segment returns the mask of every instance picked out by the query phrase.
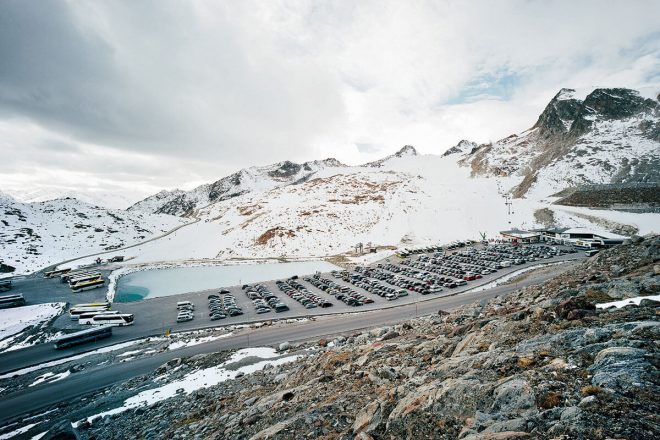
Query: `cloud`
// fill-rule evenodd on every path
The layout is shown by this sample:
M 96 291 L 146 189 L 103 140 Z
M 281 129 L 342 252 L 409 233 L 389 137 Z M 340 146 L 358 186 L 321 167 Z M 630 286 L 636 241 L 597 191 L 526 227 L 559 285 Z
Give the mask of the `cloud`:
M 395 151 L 405 144 L 413 144 L 422 153 L 440 153 L 463 138 L 484 142 L 530 127 L 558 88 L 603 86 L 656 87 L 660 82 L 660 34 L 657 29 L 658 1 L 475 1 L 337 1 L 333 2 L 287 1 L 194 2 L 156 1 L 71 2 L 51 0 L 42 2 L 0 1 L 0 135 L 0 144 L 10 159 L 0 163 L 0 188 L 18 180 L 24 184 L 45 175 L 106 186 L 123 180 L 142 192 L 215 179 L 242 167 L 284 160 L 306 160 L 332 156 L 349 163 L 361 163 Z

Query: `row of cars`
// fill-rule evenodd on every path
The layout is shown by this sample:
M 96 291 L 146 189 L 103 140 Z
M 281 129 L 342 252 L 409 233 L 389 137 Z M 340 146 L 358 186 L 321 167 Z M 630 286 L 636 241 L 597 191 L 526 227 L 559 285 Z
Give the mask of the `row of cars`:
M 208 296 L 209 306 L 209 315 L 211 320 L 217 320 L 226 318 L 228 316 L 237 316 L 243 314 L 243 310 L 237 305 L 236 298 L 224 289 L 220 294 L 211 294 Z
M 383 275 L 378 271 L 368 270 L 371 268 L 364 268 L 358 267 L 362 269 L 362 273 L 352 273 L 349 277 L 349 282 L 369 292 L 384 298 L 389 301 L 392 301 L 408 295 L 408 291 L 403 288 L 397 288 L 385 285 L 378 280 L 381 279 L 387 281 L 379 276 Z M 355 271 L 358 271 L 357 266 Z
M 286 281 L 277 281 L 276 284 L 280 290 L 303 305 L 307 309 L 319 307 L 324 308 L 334 306 L 331 302 L 311 292 L 304 286 L 292 278 Z
M 285 304 L 265 286 L 262 284 L 257 284 L 253 286 L 245 285 L 242 287 L 248 298 L 251 299 L 255 308 L 255 312 L 258 314 L 268 313 L 272 310 L 278 313 L 289 310 L 289 307 Z
M 177 303 L 177 311 L 178 311 L 176 323 L 180 323 L 194 320 L 194 304 L 189 301 L 181 301 Z
M 425 295 L 439 292 L 443 290 L 443 287 L 453 288 L 459 286 L 454 279 L 445 279 L 438 275 L 423 271 L 418 271 L 402 265 L 398 265 L 387 263 L 379 264 L 373 276 L 399 287 Z
M 321 277 L 318 273 L 312 277 L 307 277 L 303 279 L 326 293 L 333 295 L 337 299 L 352 307 L 361 306 L 365 304 L 373 303 L 373 300 L 355 291 L 349 287 L 340 285 L 329 279 Z

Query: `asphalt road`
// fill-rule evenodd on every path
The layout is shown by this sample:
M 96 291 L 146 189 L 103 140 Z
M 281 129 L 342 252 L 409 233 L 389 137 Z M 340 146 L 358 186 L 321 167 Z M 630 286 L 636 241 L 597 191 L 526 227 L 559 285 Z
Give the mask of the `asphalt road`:
M 543 282 L 574 266 L 579 261 L 573 261 L 565 264 L 547 267 L 530 273 L 524 280 L 514 284 L 505 285 L 486 290 L 464 293 L 459 295 L 404 305 L 398 307 L 374 310 L 366 313 L 331 315 L 320 317 L 313 321 L 292 324 L 280 327 L 270 327 L 246 330 L 234 336 L 169 352 L 159 353 L 149 357 L 115 365 L 110 368 L 98 367 L 73 374 L 63 381 L 50 384 L 42 384 L 16 393 L 3 396 L 0 406 L 0 423 L 5 424 L 22 416 L 55 405 L 60 402 L 72 400 L 106 387 L 152 371 L 171 359 L 252 346 L 270 346 L 286 341 L 301 341 L 312 340 L 329 335 L 350 334 L 360 329 L 392 324 L 415 317 L 436 313 L 440 309 L 449 311 L 462 305 L 507 294 L 517 289 Z
M 374 303 L 356 307 L 349 306 L 301 279 L 297 280 L 312 292 L 330 300 L 335 306 L 327 308 L 306 309 L 300 304 L 279 290 L 274 281 L 262 282 L 289 307 L 289 311 L 280 313 L 256 314 L 252 303 L 238 285 L 228 288 L 244 311 L 244 315 L 211 322 L 209 315 L 207 295 L 217 289 L 156 298 L 128 303 L 113 303 L 113 309 L 136 315 L 134 324 L 128 327 L 114 327 L 112 337 L 93 344 L 88 344 L 55 351 L 50 343 L 40 344 L 27 348 L 0 354 L 0 374 L 103 347 L 135 339 L 164 334 L 168 330 L 176 332 L 277 319 L 285 319 L 353 312 L 362 312 L 394 307 L 394 316 L 405 312 L 404 304 L 412 304 L 435 300 L 447 295 L 464 296 L 464 292 L 489 283 L 510 273 L 536 265 L 584 258 L 581 252 L 503 269 L 455 289 L 445 289 L 437 294 L 423 295 L 411 291 L 408 296 L 390 301 L 327 274 L 323 275 L 341 285 L 345 285 L 374 300 Z M 106 289 L 97 289 L 73 295 L 68 287 L 57 279 L 47 279 L 39 277 L 17 281 L 16 291 L 22 292 L 29 303 L 60 301 L 72 303 L 99 301 L 104 299 Z M 195 320 L 183 323 L 176 323 L 176 301 L 189 300 L 196 305 Z M 58 329 L 71 328 L 84 329 L 65 314 L 56 319 L 54 327 Z M 110 271 L 104 271 L 105 276 Z

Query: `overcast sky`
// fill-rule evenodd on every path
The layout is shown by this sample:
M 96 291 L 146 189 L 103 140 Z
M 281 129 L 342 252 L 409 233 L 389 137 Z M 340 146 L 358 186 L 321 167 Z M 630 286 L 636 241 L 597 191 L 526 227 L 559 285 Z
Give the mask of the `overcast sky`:
M 2 0 L 0 10 L 0 191 L 12 192 L 46 188 L 99 190 L 137 198 L 163 189 L 186 188 L 219 178 L 243 167 L 287 160 L 300 161 L 333 157 L 352 165 L 390 154 L 408 143 L 423 153 L 440 153 L 460 140 L 491 141 L 530 127 L 551 97 L 562 87 L 624 86 L 633 88 L 660 84 L 660 1 L 365 1 L 143 1 L 40 1 Z

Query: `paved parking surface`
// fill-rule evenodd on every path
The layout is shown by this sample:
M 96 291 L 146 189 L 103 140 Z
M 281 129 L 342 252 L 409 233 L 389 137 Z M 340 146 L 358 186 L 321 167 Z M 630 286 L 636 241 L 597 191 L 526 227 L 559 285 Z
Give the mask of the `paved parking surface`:
M 307 309 L 278 289 L 275 280 L 259 283 L 264 285 L 284 303 L 289 307 L 288 311 L 277 313 L 273 311 L 263 314 L 257 314 L 252 303 L 240 286 L 219 286 L 214 289 L 165 297 L 161 297 L 128 303 L 114 303 L 112 309 L 135 314 L 134 326 L 114 329 L 117 335 L 121 335 L 120 339 L 131 339 L 136 337 L 162 334 L 166 331 L 179 331 L 274 319 L 282 319 L 371 310 L 413 303 L 444 296 L 458 294 L 489 283 L 510 273 L 532 266 L 576 259 L 584 258 L 583 253 L 564 255 L 541 261 L 505 268 L 462 286 L 452 289 L 445 288 L 442 292 L 425 295 L 410 291 L 408 296 L 390 301 L 326 273 L 321 275 L 341 286 L 347 286 L 355 291 L 372 299 L 373 303 L 355 307 L 346 304 L 303 280 L 304 274 L 297 280 L 311 292 L 329 300 L 333 307 Z M 13 293 L 23 293 L 28 304 L 51 302 L 67 302 L 71 304 L 104 301 L 107 291 L 106 287 L 79 293 L 72 293 L 67 284 L 59 282 L 59 278 L 49 279 L 38 276 L 33 276 L 22 279 L 15 279 Z M 235 298 L 245 314 L 214 321 L 210 320 L 207 297 L 211 293 L 217 293 L 220 288 L 227 288 Z M 176 323 L 176 302 L 186 300 L 195 303 L 195 320 L 183 323 Z M 81 328 L 65 314 L 55 322 L 55 327 L 59 329 Z M 395 256 L 386 260 L 395 263 L 399 261 Z M 105 277 L 111 270 L 100 270 Z
M 124 327 L 118 327 L 113 330 L 113 337 L 93 344 L 86 344 L 61 350 L 54 350 L 51 344 L 41 344 L 28 348 L 0 354 L 0 371 L 8 371 L 46 361 L 68 356 L 138 338 L 164 334 L 167 329 L 175 332 L 274 319 L 280 319 L 321 316 L 340 319 L 354 315 L 345 312 L 374 312 L 356 315 L 359 322 L 367 323 L 375 316 L 396 316 L 387 320 L 392 322 L 417 316 L 418 306 L 420 311 L 434 307 L 438 300 L 467 301 L 488 296 L 490 292 L 466 293 L 469 291 L 515 271 L 538 264 L 538 262 L 500 270 L 479 280 L 470 282 L 467 286 L 454 289 L 447 289 L 437 294 L 422 295 L 411 291 L 409 296 L 393 301 L 389 301 L 327 274 L 322 275 L 341 285 L 345 285 L 373 299 L 375 303 L 356 307 L 350 307 L 304 281 L 300 280 L 311 292 L 328 297 L 335 306 L 328 308 L 307 309 L 278 290 L 275 281 L 263 283 L 291 308 L 288 312 L 255 315 L 252 303 L 238 285 L 229 288 L 246 314 L 212 322 L 208 316 L 207 295 L 221 288 L 206 291 L 152 299 L 131 303 L 115 303 L 113 309 L 135 314 L 135 325 Z M 77 302 L 103 299 L 105 289 L 98 289 L 80 294 L 73 294 L 58 280 L 52 280 L 34 277 L 20 284 L 30 288 L 25 290 L 28 301 L 49 302 L 52 298 Z M 195 320 L 184 323 L 176 323 L 176 301 L 190 300 L 196 305 Z M 582 252 L 543 260 L 543 264 L 575 261 L 585 258 Z M 66 314 L 57 319 L 55 326 L 60 327 L 81 328 Z M 40 293 L 50 287 L 53 296 Z M 502 289 L 496 288 L 491 292 L 497 292 Z M 315 321 L 309 325 L 316 326 Z

